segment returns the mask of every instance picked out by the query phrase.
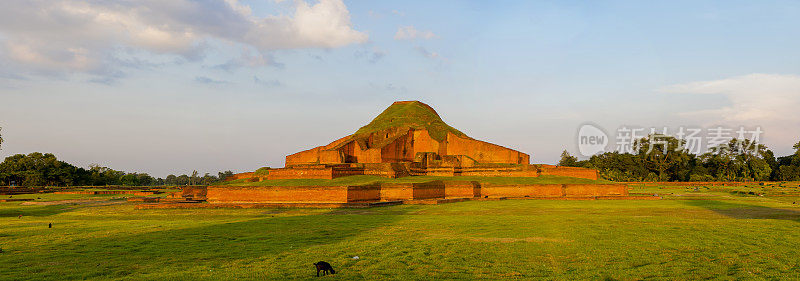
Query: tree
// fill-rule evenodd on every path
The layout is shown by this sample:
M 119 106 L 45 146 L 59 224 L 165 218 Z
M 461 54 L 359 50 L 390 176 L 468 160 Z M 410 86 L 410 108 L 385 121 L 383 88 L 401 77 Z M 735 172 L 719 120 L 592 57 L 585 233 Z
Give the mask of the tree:
M 229 177 L 234 175 L 234 173 L 232 171 L 228 170 L 229 171 L 222 172 L 218 172 L 218 179 L 219 181 L 223 181 Z
M 139 186 L 137 174 L 133 173 L 131 174 L 127 174 L 123 175 L 120 179 L 120 183 L 123 185 L 128 186 Z
M 127 175 L 124 172 L 111 169 L 107 167 L 100 166 L 96 164 L 91 164 L 89 171 L 89 180 L 88 184 L 95 186 L 112 185 L 116 185 L 123 184 L 122 182 L 123 176 Z M 131 179 L 128 179 L 128 183 L 131 183 Z
M 686 165 L 690 159 L 688 151 L 684 146 L 686 141 L 674 137 L 660 134 L 652 134 L 644 138 L 640 139 L 635 142 L 635 146 L 637 149 L 637 154 L 645 166 L 657 175 L 659 181 L 673 180 L 677 178 L 677 168 Z M 666 172 L 673 170 L 671 175 Z
M 164 184 L 169 185 L 178 185 L 177 178 L 177 176 L 170 174 L 164 180 Z
M 1 133 L 0 135 L 0 149 L 2 148 L 3 138 L 2 139 L 2 135 Z M 2 131 L 2 127 L 0 127 L 0 134 L 1 132 Z
M 138 173 L 137 176 L 137 184 L 140 186 L 149 186 L 153 185 L 156 181 L 153 177 L 146 173 Z
M 593 155 L 590 159 L 584 162 L 581 166 L 598 170 L 598 172 L 602 178 L 614 181 L 641 181 L 646 180 L 650 172 L 648 169 L 644 168 L 639 157 L 629 153 L 622 153 L 615 151 L 611 152 L 608 152 L 597 155 Z
M 19 154 L 8 157 L 0 164 L 0 183 L 9 184 L 12 182 L 25 186 L 68 186 L 78 184 L 82 181 L 81 175 L 85 174 L 85 170 L 76 167 L 68 163 L 59 160 L 52 154 L 44 154 L 35 152 L 27 155 Z
M 201 178 L 200 183 L 200 184 L 205 185 L 210 185 L 218 180 L 218 178 L 214 176 L 209 174 L 210 173 L 205 173 L 205 175 Z
M 724 143 L 716 147 L 713 147 L 710 152 L 702 156 L 705 165 L 718 180 L 727 181 L 740 181 L 769 180 L 773 170 L 770 161 L 775 161 L 771 151 L 764 146 L 748 139 L 731 139 L 728 143 Z
M 780 166 L 780 168 L 778 174 L 778 180 L 785 181 L 793 181 L 800 180 L 800 167 L 796 166 Z
M 765 146 L 757 143 L 748 139 L 733 139 L 731 142 L 735 149 L 736 159 L 741 167 L 740 175 L 740 179 L 761 181 L 764 180 L 769 180 L 772 170 L 768 158 L 771 153 Z
M 189 176 L 185 175 L 181 175 L 176 178 L 176 184 L 179 185 L 188 185 L 190 184 L 190 180 Z
M 198 171 L 194 170 L 190 178 L 190 185 L 198 185 L 200 181 L 200 179 Z
M 561 155 L 561 158 L 558 164 L 559 166 L 572 167 L 577 167 L 578 161 L 577 157 L 573 156 L 566 150 L 564 150 Z
M 799 142 L 792 147 L 796 150 L 794 156 L 792 160 L 792 164 L 796 166 L 800 166 L 800 142 Z

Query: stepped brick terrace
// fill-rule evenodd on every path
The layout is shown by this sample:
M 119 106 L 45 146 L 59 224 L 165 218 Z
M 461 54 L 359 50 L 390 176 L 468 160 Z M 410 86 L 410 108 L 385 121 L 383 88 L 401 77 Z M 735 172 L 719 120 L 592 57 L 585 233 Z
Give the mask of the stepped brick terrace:
M 628 193 L 626 185 L 598 181 L 597 171 L 592 169 L 530 164 L 530 155 L 513 149 L 472 138 L 445 123 L 433 108 L 419 101 L 397 101 L 390 106 L 368 124 L 355 132 L 330 143 L 286 156 L 285 168 L 263 168 L 253 172 L 237 174 L 229 178 L 225 185 L 200 188 L 188 188 L 180 195 L 191 201 L 203 201 L 214 204 L 312 203 L 325 204 L 345 204 L 466 198 L 592 198 L 612 196 L 626 197 Z M 500 184 L 464 179 L 505 178 L 514 179 L 535 178 L 544 176 L 587 180 L 582 183 L 540 184 L 536 183 L 514 184 Z M 381 181 L 359 184 L 334 184 L 333 179 L 366 176 L 390 179 L 435 177 L 429 181 Z M 283 186 L 270 184 L 279 180 L 323 180 L 314 185 L 297 185 Z M 324 180 L 332 180 L 329 185 Z

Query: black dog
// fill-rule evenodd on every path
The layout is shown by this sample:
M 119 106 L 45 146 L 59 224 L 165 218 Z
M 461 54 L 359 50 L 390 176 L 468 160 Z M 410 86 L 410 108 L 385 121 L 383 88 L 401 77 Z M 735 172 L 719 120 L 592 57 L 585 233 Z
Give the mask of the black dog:
M 317 272 L 317 277 L 319 277 L 320 270 L 321 271 L 322 271 L 324 276 L 325 275 L 329 274 L 327 273 L 333 274 L 337 273 L 336 272 L 329 263 L 322 261 L 313 264 L 315 265 Z

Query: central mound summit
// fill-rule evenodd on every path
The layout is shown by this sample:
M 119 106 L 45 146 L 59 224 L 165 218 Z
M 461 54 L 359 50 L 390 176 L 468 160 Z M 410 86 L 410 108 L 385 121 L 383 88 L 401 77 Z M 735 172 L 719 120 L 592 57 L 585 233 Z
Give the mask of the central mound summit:
M 430 136 L 438 141 L 444 141 L 448 132 L 458 136 L 466 137 L 466 135 L 445 123 L 434 109 L 428 105 L 418 101 L 396 101 L 368 124 L 357 131 L 353 136 L 365 136 L 387 130 L 391 128 L 396 128 L 422 130 L 427 130 Z
M 334 141 L 329 144 L 293 154 L 286 157 L 286 166 L 318 164 L 375 163 L 428 163 L 450 167 L 470 167 L 481 164 L 529 164 L 530 155 L 514 150 L 486 142 L 473 139 L 460 131 L 446 124 L 432 107 L 419 101 L 396 101 L 368 124 L 362 127 L 353 134 Z

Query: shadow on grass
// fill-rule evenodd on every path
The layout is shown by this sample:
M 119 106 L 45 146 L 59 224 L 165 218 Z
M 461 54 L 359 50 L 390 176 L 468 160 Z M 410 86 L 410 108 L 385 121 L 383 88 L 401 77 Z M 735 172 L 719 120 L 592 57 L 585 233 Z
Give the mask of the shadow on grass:
M 386 213 L 358 214 L 349 214 L 333 211 L 340 214 L 319 214 L 279 217 L 262 217 L 240 222 L 222 223 L 179 229 L 172 229 L 125 236 L 121 235 L 76 241 L 72 243 L 47 245 L 32 252 L 21 253 L 15 257 L 6 256 L 5 263 L 14 265 L 12 275 L 41 280 L 46 279 L 126 278 L 140 279 L 143 275 L 155 273 L 196 274 L 200 268 L 221 268 L 232 262 L 248 264 L 286 254 L 303 252 L 309 248 L 337 243 L 367 231 L 389 225 L 399 220 L 404 211 Z M 307 264 L 311 273 L 313 262 L 332 258 L 321 256 L 314 260 L 290 261 L 285 262 Z
M 61 205 L 37 206 L 26 206 L 19 205 L 11 207 L 7 206 L 3 206 L 0 209 L 0 217 L 18 217 L 19 215 L 28 216 L 49 216 L 58 214 L 66 212 L 74 209 L 67 206 Z
M 706 200 L 686 200 L 684 203 L 691 206 L 700 207 L 710 210 L 714 212 L 731 218 L 742 219 L 774 219 L 795 221 L 800 223 L 800 211 L 787 209 L 780 209 L 756 205 L 736 203 L 726 201 Z

